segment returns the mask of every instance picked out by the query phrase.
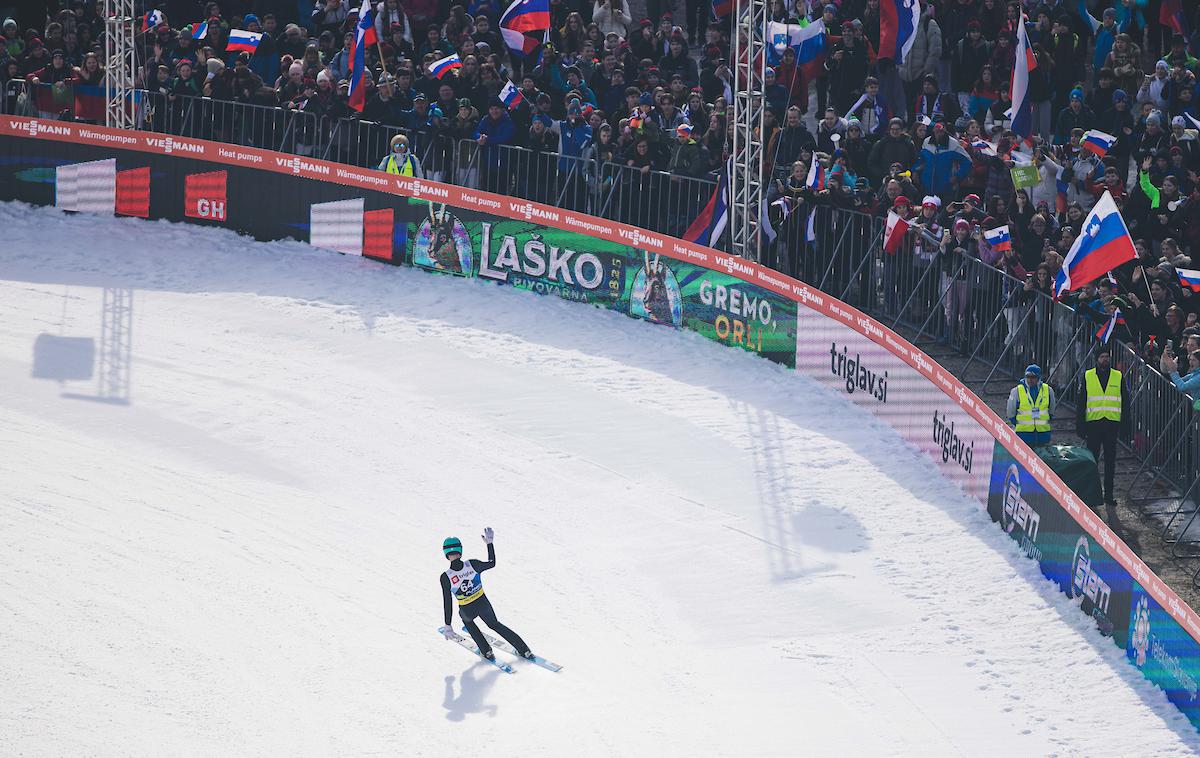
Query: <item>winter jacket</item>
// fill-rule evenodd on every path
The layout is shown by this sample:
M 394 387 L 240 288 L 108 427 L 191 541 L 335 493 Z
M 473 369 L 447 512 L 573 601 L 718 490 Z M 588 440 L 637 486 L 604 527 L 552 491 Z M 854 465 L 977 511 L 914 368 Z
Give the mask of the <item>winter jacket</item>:
M 889 170 L 893 163 L 899 163 L 906 169 L 912 168 L 917 161 L 917 150 L 910 136 L 903 134 L 896 138 L 888 134 L 875 143 L 870 152 L 868 160 L 869 174 L 874 183 L 879 181 Z
M 628 0 L 619 0 L 619 7 L 616 2 L 594 3 L 592 21 L 597 24 L 602 35 L 614 32 L 622 38 L 628 37 L 628 28 L 632 21 Z
M 947 197 L 952 188 L 952 180 L 963 180 L 971 170 L 972 162 L 966 151 L 956 139 L 948 137 L 945 145 L 937 145 L 932 136 L 925 140 L 919 155 L 915 171 L 924 187 L 932 194 Z
M 912 47 L 899 68 L 900 77 L 906 82 L 914 82 L 929 74 L 936 74 L 942 53 L 942 35 L 939 24 L 926 12 L 922 17 L 915 34 Z
M 578 162 L 568 159 L 581 157 L 583 147 L 592 139 L 592 127 L 584 119 L 579 119 L 573 123 L 567 119 L 560 121 L 556 121 L 551 130 L 559 139 L 558 151 L 563 156 L 567 156 L 559 160 L 559 170 L 565 172 L 576 166 Z
M 1096 118 L 1094 112 L 1084 104 L 1077 113 L 1069 107 L 1064 108 L 1059 114 L 1056 120 L 1053 142 L 1059 145 L 1065 144 L 1070 141 L 1072 130 L 1078 128 L 1088 131 L 1096 124 Z

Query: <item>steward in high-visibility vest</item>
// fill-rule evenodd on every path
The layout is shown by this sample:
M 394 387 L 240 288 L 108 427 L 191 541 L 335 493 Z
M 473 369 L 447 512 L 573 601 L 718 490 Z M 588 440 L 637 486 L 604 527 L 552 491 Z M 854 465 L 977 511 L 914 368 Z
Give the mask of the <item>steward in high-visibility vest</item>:
M 419 159 L 410 152 L 407 137 L 402 134 L 396 134 L 391 141 L 391 152 L 380 161 L 378 169 L 387 173 L 418 178 L 425 178 Z
M 1085 371 L 1085 390 L 1086 394 L 1085 411 L 1085 422 L 1091 422 L 1100 420 L 1121 421 L 1122 373 L 1114 369 L 1109 369 L 1106 383 L 1102 387 L 1096 368 Z
M 1051 424 L 1056 405 L 1056 399 L 1052 388 L 1041 381 L 1041 369 L 1036 365 L 1030 365 L 1026 370 L 1024 380 L 1016 385 L 1010 393 L 1007 410 L 1010 421 L 1019 437 L 1032 446 L 1049 444 L 1051 439 Z
M 1127 402 L 1123 386 L 1121 372 L 1111 368 L 1111 356 L 1107 346 L 1102 345 L 1096 359 L 1096 366 L 1086 371 L 1079 389 L 1080 393 L 1077 405 L 1077 430 L 1098 462 L 1102 451 L 1104 458 L 1104 491 L 1105 502 L 1115 504 L 1114 484 L 1117 440 L 1122 429 L 1128 425 Z

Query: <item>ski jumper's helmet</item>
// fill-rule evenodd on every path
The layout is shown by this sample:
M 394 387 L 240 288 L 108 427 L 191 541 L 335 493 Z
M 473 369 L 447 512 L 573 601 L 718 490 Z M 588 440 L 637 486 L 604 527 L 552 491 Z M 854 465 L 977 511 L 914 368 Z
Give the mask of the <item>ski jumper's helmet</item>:
M 447 537 L 443 543 L 443 553 L 448 556 L 451 553 L 458 553 L 461 555 L 463 551 L 461 541 L 456 537 Z

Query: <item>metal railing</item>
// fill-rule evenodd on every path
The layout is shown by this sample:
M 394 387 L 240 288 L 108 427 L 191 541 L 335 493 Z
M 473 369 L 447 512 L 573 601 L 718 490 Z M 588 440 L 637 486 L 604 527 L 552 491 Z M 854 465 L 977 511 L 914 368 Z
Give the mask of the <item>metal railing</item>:
M 809 241 L 809 209 L 803 205 L 778 225 L 778 237 L 761 251 L 763 262 L 807 282 L 910 334 L 916 344 L 943 343 L 967 359 L 961 374 L 979 366 L 988 369 L 980 391 L 986 395 L 995 381 L 1012 379 L 1030 362 L 1040 363 L 1064 403 L 1074 404 L 1081 373 L 1090 365 L 1098 322 L 1093 315 L 1077 311 L 975 257 L 938 254 L 931 238 L 911 235 L 894 255 L 882 251 L 883 221 L 868 214 L 822 205 L 813 210 L 813 241 Z M 374 167 L 388 151 L 392 136 L 404 132 L 430 179 L 482 189 L 588 213 L 679 237 L 711 196 L 716 182 L 713 177 L 693 178 L 511 145 L 483 146 L 470 139 L 456 140 L 442 133 L 253 104 L 139 91 L 130 107 L 137 108 L 139 128 L 179 136 L 194 137 L 318 157 L 361 167 Z M 1192 497 L 1200 487 L 1200 422 L 1190 400 L 1127 345 L 1118 345 L 1118 363 L 1126 373 L 1134 430 L 1127 447 L 1142 465 L 1128 492 L 1143 514 L 1163 524 L 1163 537 L 1178 554 L 1200 558 L 1200 526 Z M 68 101 L 62 90 L 12 79 L 3 86 L 0 113 L 57 118 L 51 106 Z M 1164 486 L 1176 494 L 1165 501 L 1153 495 Z
M 883 220 L 865 214 L 823 206 L 813 209 L 816 240 L 807 242 L 809 208 L 802 205 L 780 227 L 778 238 L 764 250 L 767 262 L 855 306 L 904 333 L 918 346 L 942 345 L 967 359 L 957 372 L 964 379 L 971 370 L 984 371 L 980 395 L 1004 395 L 1028 363 L 1039 363 L 1067 412 L 1074 412 L 1083 375 L 1092 365 L 1105 315 L 1083 308 L 1075 309 L 972 255 L 931 252 L 933 240 L 924 234 L 909 235 L 894 255 L 883 252 Z M 1192 400 L 1140 356 L 1135 347 L 1113 339 L 1114 365 L 1122 369 L 1132 432 L 1121 444 L 1138 460 L 1138 472 L 1126 486 L 1127 501 L 1156 528 L 1169 554 L 1192 573 L 1194 585 L 1200 586 L 1200 416 Z M 980 250 L 973 240 L 969 250 Z

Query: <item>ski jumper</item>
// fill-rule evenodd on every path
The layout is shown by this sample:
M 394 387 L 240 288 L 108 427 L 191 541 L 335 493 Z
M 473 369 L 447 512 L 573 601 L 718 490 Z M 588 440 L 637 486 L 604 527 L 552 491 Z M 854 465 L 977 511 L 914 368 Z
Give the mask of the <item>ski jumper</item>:
M 491 647 L 476 624 L 476 619 L 481 620 L 508 642 L 522 655 L 529 649 L 519 635 L 498 621 L 489 600 L 484 593 L 480 573 L 495 566 L 495 552 L 493 544 L 488 544 L 488 561 L 471 560 L 465 561 L 459 559 L 451 562 L 450 569 L 442 573 L 440 579 L 443 597 L 445 625 L 452 626 L 452 600 L 458 604 L 460 616 L 471 637 L 481 652 L 486 655 L 491 652 Z

